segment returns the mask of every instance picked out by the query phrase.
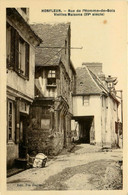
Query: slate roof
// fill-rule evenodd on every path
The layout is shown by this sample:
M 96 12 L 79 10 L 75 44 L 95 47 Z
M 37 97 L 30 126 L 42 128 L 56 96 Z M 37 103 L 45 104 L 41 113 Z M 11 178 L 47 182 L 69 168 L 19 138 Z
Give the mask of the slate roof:
M 50 24 L 44 23 L 42 24 L 32 24 L 31 26 L 32 28 L 38 35 L 43 41 L 43 42 L 44 43 L 39 46 L 46 47 L 64 47 L 65 45 L 65 39 L 67 36 L 68 31 L 70 24 L 71 23 L 60 23 Z M 58 65 L 61 57 L 61 52 L 59 51 L 63 49 L 59 48 L 37 48 L 36 51 L 36 66 L 54 66 Z
M 84 94 L 86 95 L 95 94 L 108 93 L 108 90 L 106 88 L 97 76 L 85 66 L 86 67 L 81 67 L 76 69 L 76 94 L 74 95 L 80 95 Z

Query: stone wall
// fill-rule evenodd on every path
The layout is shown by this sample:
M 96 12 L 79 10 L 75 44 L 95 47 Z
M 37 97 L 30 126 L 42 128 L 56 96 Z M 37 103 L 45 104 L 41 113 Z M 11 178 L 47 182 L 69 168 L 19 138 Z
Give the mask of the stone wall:
M 30 129 L 28 133 L 28 152 L 30 155 L 34 155 L 38 153 L 44 153 L 46 155 L 56 155 L 62 150 L 63 146 L 63 134 L 58 132 L 52 133 L 51 134 L 48 132 L 42 129 Z
M 38 153 L 43 153 L 47 155 L 56 155 L 63 149 L 64 143 L 64 133 L 63 129 L 59 129 L 58 127 L 59 123 L 57 122 L 58 125 L 56 127 L 56 121 L 58 118 L 52 111 L 51 114 L 47 106 L 42 107 L 44 106 L 37 106 L 37 101 L 36 103 L 36 107 L 35 105 L 30 108 L 30 120 L 28 130 L 28 152 L 30 155 L 34 155 Z M 41 123 L 42 117 L 44 121 L 48 119 L 50 120 L 50 126 L 45 129 L 42 126 L 41 128 Z M 62 118 L 61 120 L 63 120 Z M 40 102 L 39 103 L 40 105 Z M 45 104 L 46 106 L 46 103 Z
M 7 148 L 7 167 L 8 169 L 12 167 L 13 167 L 13 166 L 15 163 L 15 159 L 18 158 L 19 153 L 18 152 L 18 145 L 13 143 L 14 142 L 10 143 L 12 142 L 8 143 Z

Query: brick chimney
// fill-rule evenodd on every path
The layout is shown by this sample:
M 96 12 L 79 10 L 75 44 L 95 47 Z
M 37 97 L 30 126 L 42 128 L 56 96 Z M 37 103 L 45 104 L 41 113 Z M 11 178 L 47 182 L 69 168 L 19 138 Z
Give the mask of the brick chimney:
M 101 72 L 102 74 L 102 63 L 96 63 L 94 62 L 90 63 L 86 62 L 88 63 L 82 63 L 82 66 L 85 66 L 91 71 L 98 76 L 98 74 L 99 76 Z

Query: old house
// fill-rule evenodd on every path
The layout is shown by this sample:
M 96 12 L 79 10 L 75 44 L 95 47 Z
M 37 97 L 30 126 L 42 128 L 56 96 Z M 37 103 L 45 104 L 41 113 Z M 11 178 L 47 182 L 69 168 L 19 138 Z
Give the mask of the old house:
M 37 36 L 31 28 L 29 24 L 29 8 L 7 8 L 6 13 L 6 18 L 7 22 L 6 27 L 6 43 L 7 65 L 7 164 L 8 168 L 14 165 L 15 159 L 22 158 L 20 159 L 26 158 L 27 150 L 27 126 L 30 106 L 33 101 L 34 97 L 34 86 L 35 64 L 35 47 L 41 43 L 41 39 Z
M 33 24 L 32 27 L 35 32 L 43 39 L 43 45 L 42 45 L 36 49 L 36 61 L 35 84 L 35 98 L 33 103 L 31 107 L 31 112 L 29 130 L 29 153 L 38 152 L 43 152 L 46 154 L 50 155 L 59 153 L 63 148 L 70 144 L 71 140 L 71 129 L 72 107 L 72 93 L 74 93 L 75 81 L 75 77 L 76 73 L 72 63 L 70 59 L 70 41 L 71 34 L 70 23 L 58 23 L 54 24 Z
M 106 78 L 102 71 L 102 63 L 83 63 L 82 67 L 77 68 L 76 71 L 77 76 L 76 77 L 76 91 L 73 95 L 73 113 L 72 130 L 76 129 L 78 132 L 78 138 L 80 142 L 101 145 L 99 146 L 105 147 L 109 147 L 113 146 L 118 145 L 118 134 L 116 130 L 116 125 L 118 121 L 118 108 L 119 102 L 116 97 L 115 86 L 116 82 L 116 78 L 110 76 Z

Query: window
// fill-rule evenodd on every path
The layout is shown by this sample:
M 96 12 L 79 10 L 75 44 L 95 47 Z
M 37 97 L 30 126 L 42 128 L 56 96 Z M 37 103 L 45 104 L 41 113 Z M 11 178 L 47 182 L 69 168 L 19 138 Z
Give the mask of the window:
M 22 38 L 21 40 L 20 38 L 19 43 L 19 61 L 18 65 L 19 65 L 18 69 L 20 72 L 21 73 L 25 76 L 25 43 Z
M 56 86 L 56 71 L 54 70 L 49 70 L 48 72 L 47 85 L 51 85 L 49 86 L 53 85 L 51 86 Z
M 83 99 L 83 104 L 84 106 L 88 106 L 89 105 L 89 101 L 90 97 L 88 96 L 84 96 Z
M 15 114 L 14 110 L 14 106 L 13 101 L 9 100 L 8 103 L 8 132 L 7 137 L 8 135 L 8 140 L 12 140 L 13 139 L 14 125 L 14 114 Z
M 15 54 L 15 48 L 14 50 L 15 46 L 15 29 L 13 28 L 7 23 L 6 38 L 6 48 L 7 62 L 7 67 L 10 68 L 14 68 Z
M 7 44 L 6 50 L 7 56 L 7 61 L 8 65 L 10 65 L 11 59 L 11 27 L 9 26 L 7 26 L 6 40 Z
M 7 25 L 7 34 L 6 32 L 7 40 L 6 38 L 7 46 L 6 48 L 7 52 L 7 67 L 8 69 L 12 69 L 20 75 L 27 79 L 29 78 L 29 44 L 23 40 L 23 39 L 13 27 L 8 24 Z
M 19 40 L 19 48 L 18 61 L 19 59 L 18 63 L 18 67 L 19 73 L 27 77 L 29 76 L 29 46 L 21 37 Z

